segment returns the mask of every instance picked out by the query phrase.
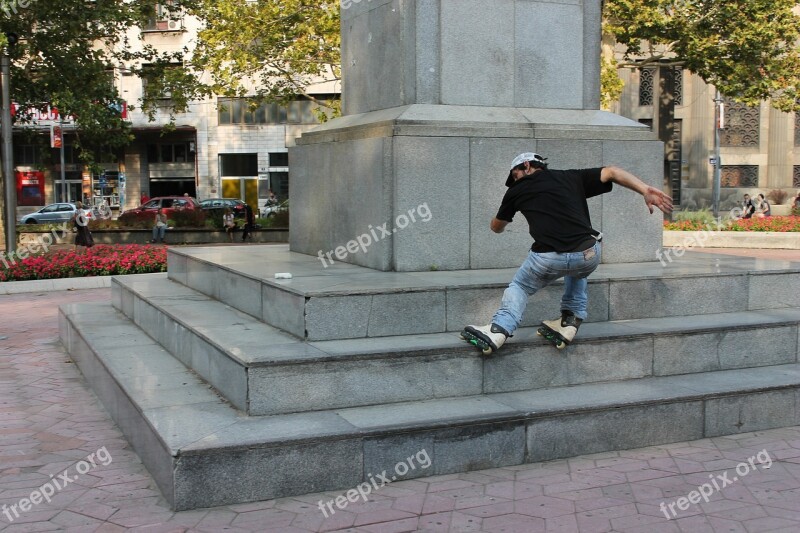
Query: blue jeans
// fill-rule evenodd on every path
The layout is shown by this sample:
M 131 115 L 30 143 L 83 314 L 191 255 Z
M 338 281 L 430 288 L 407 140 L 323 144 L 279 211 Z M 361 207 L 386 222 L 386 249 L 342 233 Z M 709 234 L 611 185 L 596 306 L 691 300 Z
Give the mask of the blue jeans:
M 518 328 L 527 305 L 528 298 L 557 279 L 564 277 L 564 292 L 561 302 L 561 310 L 568 310 L 583 321 L 587 318 L 587 277 L 600 265 L 601 253 L 601 243 L 597 242 L 593 247 L 584 252 L 566 253 L 542 253 L 530 252 L 526 260 L 519 269 L 503 295 L 501 306 L 491 321 L 511 334 Z
M 152 231 L 153 235 L 153 241 L 163 242 L 165 236 L 166 226 L 154 226 Z

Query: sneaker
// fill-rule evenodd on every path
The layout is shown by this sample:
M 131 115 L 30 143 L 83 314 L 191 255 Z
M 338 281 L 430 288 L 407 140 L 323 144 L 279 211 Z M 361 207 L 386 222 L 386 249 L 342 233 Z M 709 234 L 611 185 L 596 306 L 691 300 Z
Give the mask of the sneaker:
M 509 335 L 503 328 L 495 324 L 490 324 L 483 326 L 477 326 L 469 325 L 465 327 L 462 337 L 472 343 L 481 348 L 486 355 L 498 350 L 506 341 Z

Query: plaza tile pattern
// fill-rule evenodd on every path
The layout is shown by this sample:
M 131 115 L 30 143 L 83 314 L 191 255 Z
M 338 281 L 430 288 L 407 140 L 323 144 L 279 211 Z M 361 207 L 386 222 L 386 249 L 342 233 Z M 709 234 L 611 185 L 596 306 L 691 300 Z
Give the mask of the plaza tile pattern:
M 0 531 L 144 532 L 289 532 L 343 531 L 385 533 L 412 531 L 439 532 L 638 532 L 747 533 L 800 531 L 800 427 L 795 427 L 526 465 L 397 482 L 384 486 L 365 501 L 350 502 L 326 517 L 319 509 L 319 502 L 333 500 L 347 491 L 334 492 L 186 512 L 171 512 L 152 479 L 97 400 L 58 340 L 56 305 L 71 302 L 109 301 L 109 289 L 0 296 L 0 507 Z M 46 500 L 22 512 L 20 501 L 64 472 L 73 480 Z M 703 501 L 680 508 L 677 503 L 712 478 L 732 480 Z M 749 457 L 759 457 L 741 474 Z M 101 464 L 101 448 L 111 460 Z M 94 466 L 84 459 L 94 453 Z M 10 508 L 15 504 L 19 517 Z

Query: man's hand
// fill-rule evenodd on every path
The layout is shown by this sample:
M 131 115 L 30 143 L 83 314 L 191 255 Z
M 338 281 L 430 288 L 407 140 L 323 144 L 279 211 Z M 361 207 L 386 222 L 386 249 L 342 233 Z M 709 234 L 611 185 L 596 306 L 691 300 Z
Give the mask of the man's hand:
M 644 196 L 645 202 L 651 214 L 654 212 L 654 206 L 661 210 L 664 213 L 668 214 L 672 212 L 673 208 L 673 203 L 671 197 L 662 191 L 652 186 L 648 186 L 646 191 L 643 196 Z
M 498 233 L 502 233 L 509 222 L 494 218 L 493 218 L 490 224 L 490 228 L 493 232 Z

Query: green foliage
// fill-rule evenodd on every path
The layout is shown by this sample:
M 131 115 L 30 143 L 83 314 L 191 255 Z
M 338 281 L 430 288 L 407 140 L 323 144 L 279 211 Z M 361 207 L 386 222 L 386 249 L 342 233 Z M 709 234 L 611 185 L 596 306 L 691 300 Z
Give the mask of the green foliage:
M 28 2 L 3 2 L 6 16 L 0 17 L 0 33 L 3 42 L 7 33 L 18 34 L 19 42 L 8 49 L 11 59 L 11 99 L 20 105 L 20 112 L 15 119 L 16 127 L 31 123 L 30 109 L 45 109 L 49 105 L 58 109 L 63 116 L 74 116 L 78 129 L 76 144 L 81 160 L 89 165 L 100 159 L 98 152 L 101 148 L 111 152 L 128 144 L 133 138 L 129 122 L 123 120 L 118 110 L 120 97 L 110 80 L 112 69 L 122 65 L 138 74 L 145 63 L 158 71 L 168 64 L 181 64 L 184 51 L 160 52 L 145 42 L 137 53 L 131 50 L 130 40 L 139 34 L 130 30 L 144 26 L 154 11 L 155 3 L 145 0 L 108 1 L 64 0 L 55 1 L 36 0 Z M 180 78 L 181 84 L 172 91 L 177 109 L 202 87 L 184 76 Z M 148 93 L 145 105 L 152 95 Z M 176 7 L 185 3 L 177 1 Z
M 601 57 L 601 109 L 608 109 L 611 103 L 619 99 L 622 93 L 624 87 L 624 83 L 618 74 L 618 63 L 614 57 Z
M 257 223 L 261 224 L 262 227 L 281 228 L 289 228 L 289 209 L 282 211 L 278 212 L 271 216 L 257 219 Z
M 715 221 L 712 211 L 708 208 L 703 208 L 702 210 L 696 211 L 683 210 L 674 212 L 672 216 L 675 222 L 687 221 L 696 222 L 702 225 L 709 224 L 713 224 Z
M 199 32 L 197 45 L 190 65 L 196 69 L 209 72 L 212 81 L 209 86 L 211 92 L 228 96 L 254 96 L 254 100 L 286 103 L 299 93 L 317 101 L 308 95 L 308 88 L 314 78 L 340 79 L 340 47 L 339 0 L 261 0 L 254 2 L 243 0 L 196 0 L 188 11 L 205 22 L 205 29 Z M 328 114 L 319 112 L 319 119 L 325 120 Z M 339 105 L 316 101 L 327 107 Z
M 755 105 L 769 97 L 773 106 L 784 111 L 800 110 L 800 53 L 797 44 L 800 40 L 800 16 L 793 12 L 798 2 L 793 0 L 608 0 L 604 4 L 605 27 L 626 50 L 625 59 L 638 66 L 644 66 L 664 60 L 682 66 L 718 88 L 722 94 L 749 105 Z

